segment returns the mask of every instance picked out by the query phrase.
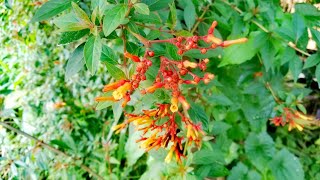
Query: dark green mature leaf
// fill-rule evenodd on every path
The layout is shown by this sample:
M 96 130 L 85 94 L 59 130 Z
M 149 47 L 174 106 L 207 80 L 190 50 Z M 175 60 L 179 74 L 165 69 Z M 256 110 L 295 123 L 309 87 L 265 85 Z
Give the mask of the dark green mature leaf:
M 167 5 L 173 2 L 173 0 L 143 0 L 140 2 L 142 2 L 148 5 L 150 10 L 153 11 L 159 10 L 165 8 L 166 8 L 169 6 Z
M 300 163 L 298 159 L 286 149 L 283 149 L 277 153 L 273 158 L 269 165 L 269 167 L 276 180 L 303 180 L 304 178 L 304 172 Z
M 101 61 L 104 62 L 106 62 L 110 64 L 114 65 L 118 64 L 116 55 L 115 54 L 112 49 L 107 46 L 108 45 L 103 45 L 101 57 Z
M 293 76 L 295 82 L 297 81 L 298 77 L 302 70 L 303 64 L 301 59 L 296 55 L 293 57 L 294 58 L 290 60 L 289 64 L 289 68 Z
M 320 53 L 315 53 L 317 54 L 314 54 L 307 58 L 303 67 L 303 69 L 306 69 L 317 65 L 318 63 L 319 65 L 320 59 Z
M 257 34 L 256 32 L 252 33 L 251 34 L 248 41 L 246 43 L 237 45 L 234 45 L 225 49 L 224 50 L 224 55 L 222 59 L 222 61 L 219 65 L 219 67 L 220 67 L 232 64 L 241 64 L 251 59 L 256 54 L 258 49 L 254 45 L 254 40 Z
M 124 72 L 120 69 L 114 65 L 107 62 L 106 65 L 108 71 L 112 77 L 118 80 L 125 79 L 126 77 Z
M 184 19 L 187 26 L 189 30 L 192 28 L 196 20 L 196 13 L 194 4 L 191 2 L 190 1 L 184 10 Z
M 301 3 L 295 5 L 296 14 L 297 13 L 298 13 L 308 18 L 320 18 L 320 12 L 316 7 L 311 4 L 305 3 L 303 3 L 299 4 Z
M 99 61 L 101 56 L 102 46 L 102 42 L 100 37 L 99 35 L 97 36 L 91 36 L 86 43 L 84 47 L 84 57 L 86 64 L 87 68 L 88 68 L 92 75 L 94 75 L 97 70 L 99 65 Z
M 316 68 L 315 75 L 316 78 L 318 83 L 318 87 L 320 88 L 320 64 L 318 64 Z
M 206 130 L 208 129 L 208 125 L 209 119 L 202 107 L 196 104 L 191 101 L 191 103 L 189 100 L 190 105 L 190 109 L 188 110 L 191 120 L 195 122 L 201 122 L 202 124 L 203 129 Z
M 149 11 L 148 5 L 147 5 L 143 3 L 138 3 L 134 4 L 134 7 L 137 12 L 141 14 L 149 15 L 150 13 L 150 9 Z
M 217 149 L 213 150 L 201 150 L 194 153 L 193 162 L 193 164 L 198 164 L 202 165 L 207 164 L 218 164 L 223 165 L 224 163 L 223 153 L 219 150 L 215 150 Z
M 80 39 L 81 38 L 88 34 L 89 34 L 90 30 L 88 29 L 82 29 L 84 30 L 77 31 L 63 32 L 60 38 L 59 44 L 65 44 L 73 42 Z
M 260 173 L 259 175 L 256 171 L 252 170 L 249 171 L 248 167 L 241 162 L 239 162 L 236 166 L 232 168 L 230 175 L 228 176 L 227 180 L 238 180 L 242 179 L 251 180 L 258 180 L 262 179 Z
M 318 48 L 320 48 L 320 32 L 319 31 L 312 28 L 309 30 L 311 30 L 312 36 L 317 45 Z
M 299 39 L 303 34 L 306 30 L 306 25 L 305 25 L 303 17 L 297 13 L 296 12 L 293 16 L 293 22 L 292 20 L 293 25 L 293 29 L 295 34 L 295 43 L 297 43 Z
M 132 21 L 137 22 L 146 23 L 161 24 L 162 22 L 159 16 L 160 15 L 153 14 L 155 13 L 150 13 L 149 15 L 139 14 L 132 15 L 134 16 L 131 19 Z
M 282 65 L 292 60 L 296 55 L 295 51 L 291 48 L 290 47 L 286 47 L 286 48 L 281 58 L 281 65 Z
M 222 134 L 223 133 L 228 132 L 226 131 L 232 127 L 232 126 L 227 123 L 226 123 L 222 121 L 214 121 L 213 126 L 213 127 L 212 131 L 214 135 Z
M 272 158 L 275 153 L 275 149 L 273 140 L 272 139 L 266 132 L 261 132 L 263 133 L 257 134 L 251 133 L 248 137 L 245 142 L 245 148 L 246 154 L 249 159 L 259 170 L 263 170 L 267 164 Z
M 84 44 L 82 44 L 76 48 L 67 62 L 66 69 L 65 78 L 69 78 L 76 74 L 77 73 L 83 68 L 85 64 L 84 57 Z
M 59 140 L 55 139 L 56 140 L 51 140 L 50 143 L 51 144 L 57 145 L 59 148 L 64 150 L 67 149 L 72 149 L 63 141 Z
M 46 20 L 54 16 L 71 7 L 71 4 L 72 0 L 51 0 L 47 2 L 38 10 L 37 10 L 34 16 L 31 21 L 32 22 L 34 22 Z
M 177 55 L 178 48 L 175 46 L 171 44 L 168 44 L 167 42 L 166 47 L 166 51 L 169 57 L 170 58 L 174 60 L 180 60 L 181 58 L 181 57 L 178 53 Z
M 266 69 L 267 72 L 271 67 L 273 70 L 273 65 L 275 60 L 276 50 L 271 41 L 269 41 L 271 40 L 267 41 L 261 49 L 261 57 L 264 65 Z
M 109 10 L 105 12 L 105 16 L 103 22 L 103 31 L 105 35 L 106 36 L 110 35 L 123 21 L 125 17 L 125 13 L 127 12 L 127 6 L 123 5 L 116 5 L 116 6 Z

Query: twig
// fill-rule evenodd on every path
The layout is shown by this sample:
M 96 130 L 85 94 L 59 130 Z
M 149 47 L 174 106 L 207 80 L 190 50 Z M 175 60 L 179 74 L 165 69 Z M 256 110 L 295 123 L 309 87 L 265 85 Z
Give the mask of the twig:
M 204 9 L 203 13 L 201 14 L 193 28 L 192 27 L 191 34 L 193 34 L 199 25 L 203 18 L 205 14 L 209 8 L 211 4 L 208 4 Z
M 16 133 L 26 137 L 33 140 L 37 142 L 37 144 L 59 155 L 71 158 L 74 162 L 74 164 L 76 164 L 75 162 L 80 160 L 75 158 L 74 158 L 64 152 L 59 150 L 52 146 L 38 139 L 27 133 L 17 129 L 6 123 L 2 122 L 0 122 L 0 125 L 7 129 L 8 129 Z M 93 176 L 100 180 L 103 180 L 103 177 L 98 174 L 87 166 L 83 164 L 78 165 L 84 170 L 89 173 Z

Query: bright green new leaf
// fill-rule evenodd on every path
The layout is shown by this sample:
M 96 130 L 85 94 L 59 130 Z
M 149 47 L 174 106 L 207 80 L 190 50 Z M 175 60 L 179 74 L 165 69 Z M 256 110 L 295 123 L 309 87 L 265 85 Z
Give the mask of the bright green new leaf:
M 169 5 L 170 10 L 169 15 L 167 21 L 168 27 L 170 27 L 170 29 L 174 29 L 176 27 L 177 23 L 177 14 L 176 10 L 175 3 L 173 3 Z
M 125 15 L 127 11 L 127 6 L 123 5 L 118 5 L 105 12 L 105 16 L 103 22 L 103 31 L 105 35 L 106 36 L 110 35 L 123 21 L 125 17 Z
M 47 2 L 38 10 L 37 10 L 34 16 L 31 21 L 32 22 L 34 22 L 46 20 L 54 16 L 71 7 L 71 4 L 72 0 L 51 0 Z
M 92 24 L 89 17 L 88 16 L 85 11 L 80 8 L 76 3 L 72 2 L 72 4 L 73 10 L 78 19 L 84 23 L 84 24 L 88 25 L 89 28 L 91 24 Z
M 69 78 L 76 74 L 77 73 L 83 68 L 85 64 L 84 57 L 84 43 L 76 48 L 67 62 L 66 69 L 65 78 Z
M 134 4 L 134 7 L 137 12 L 141 14 L 149 15 L 150 13 L 150 11 L 148 5 L 147 5 L 143 3 L 136 3 L 138 4 Z
M 248 41 L 246 43 L 235 45 L 233 45 L 229 47 L 224 49 L 224 54 L 221 62 L 219 65 L 219 67 L 221 67 L 232 64 L 241 64 L 249 60 L 254 57 L 254 56 L 257 52 L 257 48 L 254 45 L 254 40 L 256 36 L 257 33 L 251 33 L 251 34 Z
M 97 36 L 91 36 L 86 43 L 84 49 L 84 56 L 87 68 L 88 68 L 92 75 L 94 75 L 98 68 L 102 50 L 102 42 L 100 37 L 99 35 Z
M 89 27 L 89 26 L 82 21 L 76 16 L 74 12 L 73 12 L 66 14 L 57 18 L 54 20 L 54 24 L 58 27 L 59 27 L 59 30 L 63 32 L 73 31 L 77 31 L 90 28 Z

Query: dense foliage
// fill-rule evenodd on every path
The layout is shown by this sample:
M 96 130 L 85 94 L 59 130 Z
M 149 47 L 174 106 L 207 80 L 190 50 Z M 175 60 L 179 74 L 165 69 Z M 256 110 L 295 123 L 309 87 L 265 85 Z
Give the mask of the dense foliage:
M 1 52 L 0 57 L 0 177 L 6 179 L 85 179 L 90 177 L 96 179 L 198 179 L 224 177 L 231 180 L 236 179 L 320 179 L 320 129 L 316 114 L 319 106 L 320 53 L 316 50 L 320 47 L 320 11 L 310 3 L 295 4 L 293 13 L 284 11 L 279 1 L 255 0 L 242 1 L 210 0 L 128 0 L 52 0 L 48 1 L 16 0 L 5 0 L 0 11 Z M 139 125 L 153 122 L 153 118 L 158 121 L 142 131 L 138 129 Z M 158 127 L 156 136 L 163 146 L 149 141 Z M 135 120 L 148 117 L 148 122 Z M 153 113 L 166 118 L 158 119 Z

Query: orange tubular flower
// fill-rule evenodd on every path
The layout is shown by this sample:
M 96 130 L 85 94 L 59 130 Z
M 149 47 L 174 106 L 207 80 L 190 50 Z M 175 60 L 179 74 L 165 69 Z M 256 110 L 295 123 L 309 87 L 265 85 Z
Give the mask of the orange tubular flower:
M 132 61 L 136 62 L 140 62 L 140 58 L 137 56 L 133 55 L 128 52 L 125 52 L 124 55 L 126 58 L 130 58 Z
M 179 96 L 178 99 L 180 103 L 181 103 L 184 108 L 184 109 L 188 110 L 190 107 L 190 105 L 183 96 Z
M 112 94 L 114 98 L 114 99 L 118 100 L 122 99 L 129 89 L 130 90 L 132 88 L 130 83 L 127 82 L 115 90 Z
M 108 96 L 110 97 L 97 97 L 96 96 L 95 101 L 99 102 L 108 101 L 114 101 L 115 102 L 116 101 L 113 96 Z
M 216 37 L 211 34 L 209 34 L 206 39 L 206 42 L 210 43 L 209 42 L 216 44 L 217 45 L 219 45 L 223 43 L 223 41 L 222 40 Z
M 112 83 L 109 84 L 104 86 L 103 91 L 103 92 L 107 92 L 113 90 L 114 90 L 126 83 L 126 80 L 122 80 Z
M 160 88 L 164 86 L 164 83 L 160 82 L 158 82 L 153 85 L 149 87 L 141 92 L 142 94 L 149 93 L 154 93 L 156 89 Z
M 190 67 L 191 68 L 196 68 L 197 67 L 197 63 L 191 62 L 187 60 L 186 59 L 183 63 L 183 66 L 186 68 Z
M 173 111 L 173 113 L 178 111 L 178 98 L 174 97 L 172 98 L 171 99 L 171 104 L 170 109 L 172 113 Z
M 290 119 L 289 124 L 288 130 L 290 131 L 295 128 L 296 128 L 300 131 L 304 130 L 303 129 L 303 126 L 297 123 L 293 120 L 291 120 Z
M 175 146 L 173 145 L 170 149 L 170 150 L 165 159 L 166 164 L 167 163 L 170 163 L 173 155 L 174 149 L 175 151 Z
M 239 38 L 241 39 L 231 40 L 230 40 L 222 42 L 221 46 L 223 47 L 227 47 L 231 45 L 244 43 L 248 41 L 248 39 L 246 38 Z
M 216 22 L 218 21 L 213 21 L 212 25 L 211 26 L 208 30 L 208 34 L 213 34 L 214 30 L 218 23 Z

